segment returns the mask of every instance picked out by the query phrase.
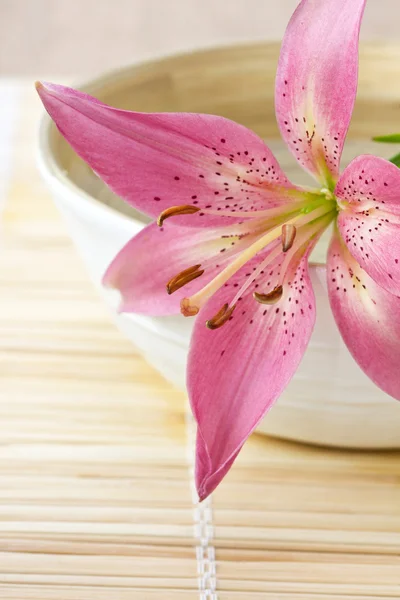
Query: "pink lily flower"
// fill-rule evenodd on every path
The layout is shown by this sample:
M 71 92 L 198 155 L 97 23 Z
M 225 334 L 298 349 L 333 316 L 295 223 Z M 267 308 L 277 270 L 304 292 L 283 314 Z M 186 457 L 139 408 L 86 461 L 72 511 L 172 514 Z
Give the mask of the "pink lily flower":
M 114 192 L 138 209 L 158 219 L 143 230 L 123 248 L 105 273 L 104 283 L 121 291 L 121 311 L 164 316 L 181 312 L 186 316 L 197 315 L 188 362 L 188 388 L 192 409 L 198 425 L 196 479 L 200 499 L 206 498 L 228 472 L 244 443 L 292 377 L 306 349 L 315 321 L 315 304 L 307 258 L 324 230 L 334 222 L 334 230 L 327 258 L 327 283 L 332 310 L 343 339 L 360 367 L 383 391 L 400 400 L 399 356 L 400 348 L 400 169 L 387 161 L 367 154 L 357 158 L 339 175 L 339 163 L 355 100 L 358 74 L 358 36 L 366 0 L 302 0 L 290 21 L 283 42 L 276 80 L 276 113 L 282 136 L 301 166 L 316 178 L 316 189 L 303 189 L 289 182 L 270 150 L 255 133 L 222 117 L 200 114 L 146 114 L 114 109 L 81 92 L 54 84 L 37 84 L 41 99 L 63 136 Z

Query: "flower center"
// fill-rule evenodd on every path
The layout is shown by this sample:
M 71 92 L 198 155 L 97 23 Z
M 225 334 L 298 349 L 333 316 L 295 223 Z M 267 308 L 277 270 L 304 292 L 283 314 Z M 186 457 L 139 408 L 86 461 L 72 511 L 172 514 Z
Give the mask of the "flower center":
M 281 222 L 276 226 L 266 225 L 264 231 L 229 263 L 227 267 L 191 297 L 184 298 L 181 303 L 181 311 L 184 316 L 194 316 L 208 300 L 212 296 L 247 263 L 260 253 L 260 264 L 246 280 L 230 303 L 222 308 L 216 316 L 210 321 L 208 326 L 212 329 L 219 327 L 227 321 L 232 313 L 237 301 L 266 267 L 281 256 L 282 260 L 280 271 L 280 277 L 273 289 L 262 294 L 258 293 L 254 295 L 255 299 L 261 303 L 271 304 L 279 301 L 283 294 L 283 288 L 285 281 L 285 275 L 294 259 L 298 260 L 306 252 L 310 242 L 324 230 L 332 220 L 336 211 L 336 203 L 331 192 L 327 191 L 321 203 L 321 195 L 306 205 L 294 212 L 289 210 L 290 218 L 285 217 L 281 210 Z M 200 265 L 194 265 L 193 270 L 189 269 L 174 278 L 173 282 L 187 282 L 203 273 L 200 269 Z M 258 213 L 253 213 L 253 219 Z M 253 220 L 259 224 L 259 220 Z
M 326 188 L 321 188 L 320 193 L 325 197 L 327 201 L 333 201 L 336 199 L 334 194 L 330 189 Z

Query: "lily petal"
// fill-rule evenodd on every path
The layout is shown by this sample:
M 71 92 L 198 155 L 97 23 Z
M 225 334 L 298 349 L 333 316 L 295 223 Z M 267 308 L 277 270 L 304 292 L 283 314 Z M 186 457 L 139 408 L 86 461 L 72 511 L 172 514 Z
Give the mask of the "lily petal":
M 345 203 L 349 203 L 349 207 L 361 212 L 373 209 L 386 212 L 400 216 L 400 169 L 388 160 L 371 155 L 360 155 L 349 164 L 342 174 L 335 189 L 335 195 Z
M 103 278 L 103 284 L 107 287 L 119 290 L 121 297 L 120 312 L 132 312 L 151 315 L 161 315 L 176 314 L 180 312 L 180 302 L 183 297 L 196 293 L 223 269 L 234 255 L 253 241 L 257 233 L 253 222 L 252 226 L 255 230 L 249 230 L 248 222 L 227 227 L 194 229 L 190 227 L 169 227 L 168 224 L 160 228 L 154 223 L 150 224 L 126 244 L 109 266 Z M 170 295 L 166 292 L 167 283 L 180 273 L 199 264 L 198 272 L 205 271 L 202 275 Z
M 381 288 L 356 262 L 337 233 L 332 240 L 328 255 L 328 288 L 331 307 L 340 332 L 350 352 L 363 370 L 374 383 L 391 396 L 400 400 L 399 358 L 400 354 L 400 298 Z
M 277 74 L 275 103 L 278 123 L 283 137 L 298 162 L 321 182 L 331 188 L 338 176 L 340 159 L 355 100 L 358 76 L 358 42 L 360 26 L 366 0 L 302 0 L 292 17 L 283 40 Z
M 186 113 L 163 113 L 153 114 L 132 112 L 109 107 L 88 95 L 73 89 L 49 83 L 36 86 L 46 109 L 62 134 L 74 149 L 106 183 L 112 190 L 138 209 L 154 217 L 170 206 L 191 205 L 208 210 L 237 212 L 263 210 L 291 202 L 302 193 L 290 184 L 270 150 L 257 135 L 243 126 L 218 116 Z M 201 210 L 194 215 L 175 217 L 174 224 L 199 227 L 226 224 L 228 217 L 217 214 L 204 214 Z
M 200 499 L 207 497 L 219 483 L 229 469 L 244 443 L 292 377 L 306 349 L 315 321 L 315 303 L 307 266 L 307 257 L 303 258 L 295 271 L 288 274 L 290 282 L 286 281 L 281 299 L 274 305 L 259 304 L 253 297 L 254 286 L 248 288 L 237 305 L 229 321 L 219 328 L 211 331 L 205 327 L 205 322 L 213 317 L 224 304 L 231 301 L 237 290 L 259 262 L 260 258 L 256 257 L 211 298 L 199 314 L 196 320 L 189 357 L 188 372 L 188 387 L 192 409 L 198 425 L 196 481 Z M 283 260 L 282 255 L 257 278 L 255 285 L 260 292 L 273 287 Z
M 231 456 L 229 460 L 224 463 L 222 467 L 215 472 L 212 469 L 212 462 L 201 434 L 199 428 L 197 432 L 196 448 L 195 482 L 199 497 L 199 501 L 203 501 L 205 499 L 214 491 L 230 469 L 238 455 L 242 446 Z M 204 473 L 210 473 L 205 483 L 204 481 Z
M 400 295 L 400 169 L 386 160 L 371 156 L 359 156 L 346 169 L 338 182 L 335 193 L 343 207 L 338 217 L 338 226 L 342 237 L 352 255 L 366 272 L 375 280 L 377 284 L 395 295 Z

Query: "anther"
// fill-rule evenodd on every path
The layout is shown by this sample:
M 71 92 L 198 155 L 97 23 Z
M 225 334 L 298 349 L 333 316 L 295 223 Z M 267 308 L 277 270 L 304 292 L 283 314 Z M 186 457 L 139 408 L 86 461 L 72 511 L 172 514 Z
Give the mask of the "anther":
M 214 330 L 219 328 L 227 322 L 231 316 L 236 306 L 235 304 L 230 308 L 228 303 L 225 303 L 212 319 L 207 320 L 206 323 L 207 328 Z
M 183 205 L 177 206 L 170 207 L 166 209 L 158 216 L 157 223 L 160 228 L 166 219 L 175 216 L 182 215 L 193 214 L 200 211 L 201 209 L 195 206 L 189 205 Z
M 201 266 L 200 264 L 187 268 L 178 274 L 169 281 L 166 286 L 168 294 L 172 294 L 173 293 L 188 283 L 201 276 L 204 272 L 204 270 L 199 270 Z
M 297 233 L 296 227 L 292 224 L 284 224 L 282 227 L 282 249 L 284 253 L 291 249 L 293 245 L 296 235 L 296 231 Z
M 277 303 L 281 298 L 283 294 L 283 289 L 282 285 L 280 285 L 275 287 L 272 291 L 266 294 L 261 294 L 254 291 L 253 296 L 256 301 L 262 304 L 267 304 L 269 305 Z

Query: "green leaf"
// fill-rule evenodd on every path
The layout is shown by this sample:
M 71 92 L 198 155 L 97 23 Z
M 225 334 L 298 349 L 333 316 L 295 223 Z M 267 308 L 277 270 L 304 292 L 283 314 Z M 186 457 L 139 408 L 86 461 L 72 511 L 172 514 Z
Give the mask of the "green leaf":
M 398 167 L 400 167 L 400 152 L 393 157 L 389 160 Z
M 398 134 L 392 134 L 383 136 L 379 136 L 373 137 L 373 141 L 377 142 L 388 143 L 400 143 L 400 133 Z

